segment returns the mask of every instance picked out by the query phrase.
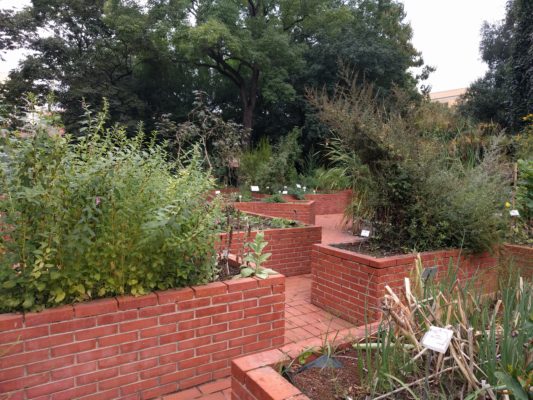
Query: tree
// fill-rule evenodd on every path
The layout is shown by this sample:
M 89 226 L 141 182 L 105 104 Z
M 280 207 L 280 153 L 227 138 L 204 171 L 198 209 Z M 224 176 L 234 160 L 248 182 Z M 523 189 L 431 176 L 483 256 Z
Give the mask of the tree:
M 524 125 L 523 117 L 533 112 L 533 36 L 533 3 L 528 0 L 508 0 L 506 18 L 499 23 L 493 24 L 484 23 L 481 31 L 482 37 L 480 48 L 482 58 L 488 65 L 489 69 L 484 77 L 479 79 L 470 86 L 463 98 L 459 108 L 462 113 L 484 122 L 494 121 L 514 132 L 519 131 Z

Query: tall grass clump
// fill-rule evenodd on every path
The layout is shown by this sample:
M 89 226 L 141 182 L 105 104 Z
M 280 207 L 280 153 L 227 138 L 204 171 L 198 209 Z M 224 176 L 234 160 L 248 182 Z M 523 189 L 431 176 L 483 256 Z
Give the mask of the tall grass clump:
M 85 134 L 75 142 L 70 136 L 51 135 L 41 128 L 21 136 L 18 132 L 9 132 L 4 141 L 5 154 L 0 170 L 0 311 L 29 310 L 103 297 L 126 294 L 141 295 L 151 291 L 207 282 L 212 279 L 215 267 L 214 236 L 215 217 L 213 206 L 204 201 L 206 192 L 212 187 L 212 179 L 201 169 L 199 152 L 193 152 L 185 162 L 170 162 L 162 146 L 150 141 L 140 132 L 133 138 L 129 138 L 121 127 L 105 128 L 106 110 L 95 117 L 87 116 Z
M 504 398 L 526 400 L 530 398 L 533 379 L 533 315 L 531 311 L 533 304 L 533 285 L 512 272 L 501 284 L 501 290 L 492 297 L 481 295 L 481 290 L 472 283 L 482 280 L 481 275 L 464 284 L 458 284 L 457 277 L 460 265 L 450 262 L 447 277 L 438 283 L 422 278 L 423 265 L 419 257 L 414 272 L 401 291 L 394 291 L 388 287 L 382 305 L 383 317 L 378 331 L 354 345 L 358 352 L 359 374 L 362 386 L 373 399 L 405 398 L 407 391 L 412 399 L 455 399 Z M 443 355 L 422 346 L 422 338 L 431 326 L 450 329 L 453 333 L 449 348 Z

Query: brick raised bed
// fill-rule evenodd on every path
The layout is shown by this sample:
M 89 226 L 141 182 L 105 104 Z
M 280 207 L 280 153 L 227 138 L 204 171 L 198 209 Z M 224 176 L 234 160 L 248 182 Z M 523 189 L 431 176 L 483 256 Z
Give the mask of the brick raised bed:
M 272 253 L 272 255 L 264 266 L 271 268 L 286 276 L 292 276 L 296 275 L 307 274 L 311 272 L 311 255 L 313 245 L 321 242 L 321 227 L 313 226 L 305 226 L 305 227 L 278 229 L 272 229 L 264 230 L 265 240 L 269 243 L 264 251 Z M 233 234 L 230 252 L 234 254 L 241 254 L 242 252 L 245 233 L 241 232 L 237 232 Z M 227 233 L 220 236 L 219 249 L 223 249 L 226 244 Z M 250 240 L 254 239 L 256 232 L 252 232 Z
M 281 346 L 284 340 L 284 276 L 278 275 L 264 280 L 249 278 L 160 292 L 141 297 L 122 297 L 99 300 L 51 309 L 38 313 L 0 315 L 0 367 L 0 394 L 9 399 L 43 398 L 52 399 L 130 399 L 135 398 L 150 399 L 230 375 L 230 362 L 235 357 Z
M 334 214 L 343 214 L 350 202 L 352 194 L 351 190 L 345 190 L 333 193 L 305 194 L 305 199 L 308 201 L 314 201 L 315 215 Z M 256 199 L 261 199 L 270 196 L 265 194 L 252 193 L 252 196 Z M 294 201 L 296 197 L 292 195 L 283 195 L 282 197 L 287 201 Z
M 510 266 L 511 265 L 519 269 L 520 269 L 520 273 L 526 278 L 531 279 L 533 278 L 533 247 L 521 245 L 505 244 L 502 249 L 502 256 Z
M 238 202 L 234 203 L 235 208 L 245 212 L 250 212 L 257 213 L 276 218 L 281 218 L 299 221 L 306 224 L 311 225 L 315 225 L 315 205 L 314 201 L 294 201 L 289 203 L 277 203 L 255 202 Z
M 281 376 L 278 371 L 278 366 L 288 363 L 290 359 L 298 356 L 301 351 L 311 348 L 321 348 L 324 338 L 312 338 L 276 349 L 249 356 L 238 358 L 232 362 L 231 375 L 232 400 L 310 400 L 307 396 Z M 367 329 L 363 327 L 346 329 L 328 335 L 328 342 L 341 348 L 345 345 L 349 345 L 354 340 L 362 338 L 371 329 L 375 329 L 375 324 Z
M 415 256 L 411 255 L 377 258 L 336 248 L 328 245 L 314 245 L 312 256 L 312 275 L 311 302 L 316 305 L 344 319 L 357 324 L 365 323 L 365 310 L 369 310 L 367 317 L 372 321 L 378 317 L 376 310 L 385 293 L 385 286 L 389 285 L 393 289 L 401 289 L 404 285 L 404 278 L 408 277 L 414 266 Z M 475 275 L 480 278 L 473 282 L 486 293 L 494 292 L 497 287 L 497 273 L 498 258 L 487 253 L 463 256 L 459 250 L 421 253 L 425 267 L 438 266 L 437 280 L 446 275 L 451 259 L 455 267 L 460 257 L 458 279 L 464 282 Z

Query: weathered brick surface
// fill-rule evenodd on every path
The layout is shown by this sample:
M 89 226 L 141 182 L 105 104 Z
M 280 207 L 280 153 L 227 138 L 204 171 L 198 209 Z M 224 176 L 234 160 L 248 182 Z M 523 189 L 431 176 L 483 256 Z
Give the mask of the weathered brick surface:
M 245 212 L 250 212 L 265 215 L 270 217 L 281 218 L 299 221 L 306 224 L 313 225 L 315 224 L 315 201 L 292 201 L 285 203 L 248 202 L 238 202 L 234 203 L 235 208 Z
M 507 265 L 510 265 L 519 269 L 522 276 L 528 279 L 533 279 L 533 247 L 529 246 L 519 245 L 505 244 L 501 250 L 501 254 Z
M 321 242 L 321 227 L 311 226 L 306 227 L 279 229 L 269 229 L 264 231 L 264 238 L 268 243 L 264 251 L 272 254 L 270 258 L 265 262 L 264 266 L 273 269 L 281 274 L 288 276 L 307 274 L 311 272 L 311 255 L 313 245 Z M 243 251 L 243 247 L 246 234 L 242 232 L 237 232 L 233 234 L 230 249 L 230 253 L 237 255 L 241 255 Z M 220 234 L 220 241 L 217 245 L 219 249 L 224 249 L 227 245 L 227 234 Z M 257 232 L 252 232 L 251 237 L 247 240 L 253 240 Z
M 374 320 L 379 316 L 375 310 L 379 308 L 380 301 L 385 294 L 385 286 L 389 286 L 394 290 L 400 291 L 404 286 L 404 278 L 409 276 L 414 267 L 415 256 L 411 255 L 377 258 L 324 245 L 315 245 L 312 254 L 312 275 L 311 302 L 316 305 L 344 319 L 357 324 L 365 323 L 365 317 Z M 447 276 L 450 265 L 457 269 L 457 279 L 461 282 L 470 282 L 482 289 L 486 293 L 495 292 L 497 285 L 497 273 L 498 258 L 487 253 L 472 255 L 464 255 L 457 251 L 437 251 L 420 254 L 425 267 L 438 266 L 437 280 Z
M 160 292 L 141 297 L 124 297 L 94 301 L 46 310 L 38 313 L 0 315 L 0 397 L 19 399 L 47 398 L 54 399 L 100 399 L 153 398 L 214 380 L 229 376 L 232 358 L 279 347 L 284 341 L 284 276 L 278 275 L 264 280 L 249 278 Z

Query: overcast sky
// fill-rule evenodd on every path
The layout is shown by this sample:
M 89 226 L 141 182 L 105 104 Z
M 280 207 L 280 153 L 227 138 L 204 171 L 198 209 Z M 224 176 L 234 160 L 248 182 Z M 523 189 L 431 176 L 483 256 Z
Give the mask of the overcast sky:
M 479 52 L 480 30 L 483 21 L 495 22 L 504 18 L 506 0 L 403 0 L 408 19 L 414 30 L 413 44 L 421 52 L 426 63 L 437 68 L 428 81 L 434 91 L 438 91 L 466 87 L 472 82 L 483 75 L 486 70 L 486 65 L 481 62 Z M 3 55 L 6 61 L 0 61 L 0 75 L 3 75 L 16 66 L 23 54 L 22 50 Z M 31 2 L 28 0 L 0 0 L 0 8 L 20 7 Z

